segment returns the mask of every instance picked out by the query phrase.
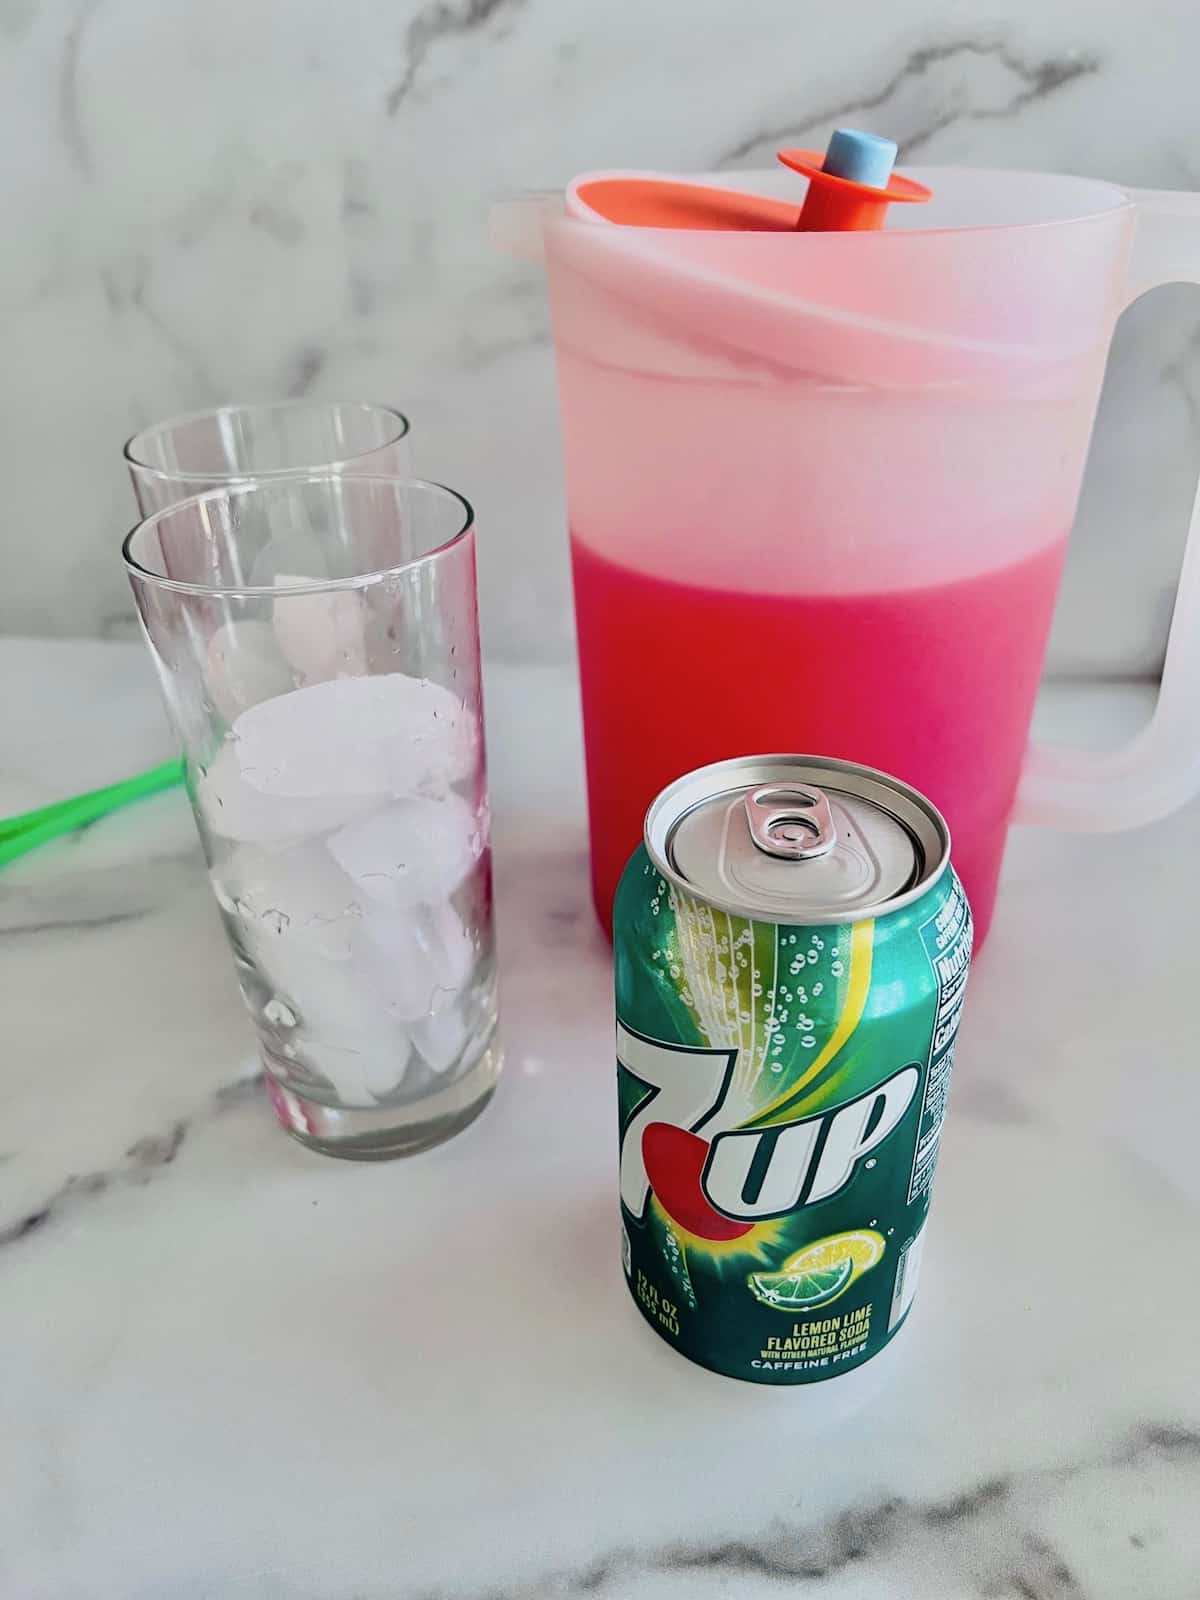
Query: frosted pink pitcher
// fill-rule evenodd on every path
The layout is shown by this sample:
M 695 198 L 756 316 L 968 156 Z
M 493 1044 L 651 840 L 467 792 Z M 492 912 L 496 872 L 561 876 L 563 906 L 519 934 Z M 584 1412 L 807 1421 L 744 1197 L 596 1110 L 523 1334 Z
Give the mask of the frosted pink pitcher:
M 1127 748 L 1103 757 L 1027 744 L 1030 719 L 1113 326 L 1131 300 L 1161 282 L 1200 280 L 1200 196 L 1141 192 L 1050 174 L 924 169 L 911 174 L 934 190 L 929 204 L 895 208 L 883 232 L 712 231 L 617 224 L 606 217 L 606 186 L 634 174 L 593 174 L 575 181 L 544 229 L 561 400 L 587 751 L 594 899 L 606 925 L 617 878 L 656 791 L 689 768 L 733 754 L 778 750 L 822 753 L 880 766 L 925 791 L 946 814 L 980 932 L 987 931 L 1009 821 L 1111 831 L 1159 818 L 1200 788 L 1200 541 L 1192 538 L 1182 573 L 1158 707 L 1150 727 Z M 804 182 L 782 170 L 679 181 L 801 202 Z

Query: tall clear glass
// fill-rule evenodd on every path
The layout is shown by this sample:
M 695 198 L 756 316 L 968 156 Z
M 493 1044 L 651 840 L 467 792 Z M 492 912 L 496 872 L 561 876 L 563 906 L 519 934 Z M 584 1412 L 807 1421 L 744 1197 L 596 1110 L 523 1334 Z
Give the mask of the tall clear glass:
M 298 473 L 204 493 L 150 516 L 130 533 L 123 551 L 144 631 L 185 759 L 191 800 L 245 1001 L 254 1024 L 278 1120 L 301 1142 L 327 1154 L 379 1160 L 440 1143 L 474 1118 L 490 1097 L 500 1067 L 473 528 L 471 507 L 453 491 L 433 484 L 378 476 Z
M 410 476 L 408 419 L 392 408 L 368 403 L 298 400 L 264 404 L 230 405 L 172 418 L 133 435 L 123 450 L 140 512 L 144 517 L 191 496 L 228 483 L 262 479 L 290 471 L 329 471 Z

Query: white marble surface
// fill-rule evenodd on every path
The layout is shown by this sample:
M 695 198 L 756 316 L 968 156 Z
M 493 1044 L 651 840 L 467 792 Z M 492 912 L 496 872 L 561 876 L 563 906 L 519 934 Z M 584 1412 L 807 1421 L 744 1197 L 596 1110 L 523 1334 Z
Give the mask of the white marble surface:
M 834 1424 L 814 1391 L 762 1391 L 689 1367 L 648 1331 L 628 1299 L 618 1265 L 609 956 L 587 907 L 575 687 L 562 669 L 507 666 L 489 678 L 508 1071 L 493 1107 L 458 1142 L 408 1163 L 362 1168 L 310 1156 L 272 1124 L 181 793 L 152 799 L 0 874 L 0 1435 L 0 1594 L 28 1600 L 542 1600 L 574 1594 L 641 1600 L 790 1595 L 899 1600 L 1191 1600 L 1200 1570 L 1200 1402 L 1195 954 L 1198 807 L 1124 840 L 1015 836 L 996 925 L 972 980 L 920 1297 L 872 1410 Z M 148 667 L 132 645 L 0 643 L 0 674 L 27 687 L 0 706 L 0 813 L 117 775 L 168 750 Z M 1145 715 L 1144 691 L 1089 688 L 1045 701 L 1047 731 L 1104 742 Z
M 417 468 L 462 487 L 480 508 L 485 608 L 492 647 L 511 658 L 565 657 L 570 635 L 553 375 L 541 285 L 532 270 L 496 258 L 485 238 L 489 200 L 514 189 L 558 185 L 585 168 L 632 165 L 696 170 L 770 165 L 779 142 L 821 142 L 837 121 L 895 134 L 908 160 L 1054 168 L 1155 187 L 1199 185 L 1200 100 L 1194 92 L 1200 13 L 1173 0 L 1007 0 L 982 10 L 970 1 L 880 0 L 817 12 L 771 0 L 666 0 L 632 9 L 572 0 L 252 0 L 235 7 L 180 0 L 0 0 L 0 140 L 13 157 L 0 172 L 0 199 L 12 236 L 0 262 L 0 465 L 5 485 L 4 548 L 10 578 L 0 593 L 0 631 L 121 634 L 132 613 L 116 550 L 133 510 L 118 456 L 123 437 L 152 419 L 217 402 L 305 394 L 386 399 L 412 413 Z M 1154 674 L 1161 654 L 1200 440 L 1200 316 L 1190 290 L 1164 289 L 1136 311 L 1119 337 L 1052 656 L 1060 670 Z

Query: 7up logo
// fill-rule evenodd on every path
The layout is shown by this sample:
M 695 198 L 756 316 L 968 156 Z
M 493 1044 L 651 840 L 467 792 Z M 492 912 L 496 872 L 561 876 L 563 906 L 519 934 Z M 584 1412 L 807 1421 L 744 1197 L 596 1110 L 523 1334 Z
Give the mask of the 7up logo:
M 736 1239 L 758 1223 L 831 1198 L 851 1181 L 861 1162 L 895 1130 L 913 1099 L 921 1076 L 918 1067 L 910 1064 L 857 1098 L 830 1111 L 781 1125 L 758 1128 L 738 1127 L 725 1105 L 738 1051 L 673 1046 L 635 1034 L 618 1023 L 617 1060 L 649 1090 L 621 1130 L 620 1193 L 626 1209 L 643 1219 L 651 1190 L 672 1219 L 691 1233 L 714 1241 Z

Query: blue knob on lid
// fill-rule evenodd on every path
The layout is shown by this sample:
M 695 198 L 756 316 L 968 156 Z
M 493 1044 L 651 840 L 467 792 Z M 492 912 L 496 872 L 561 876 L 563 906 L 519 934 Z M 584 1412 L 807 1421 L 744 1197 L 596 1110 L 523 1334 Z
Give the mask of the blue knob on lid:
M 849 128 L 838 128 L 830 137 L 823 163 L 823 171 L 827 174 L 882 190 L 888 185 L 898 151 L 896 142 L 888 138 Z

